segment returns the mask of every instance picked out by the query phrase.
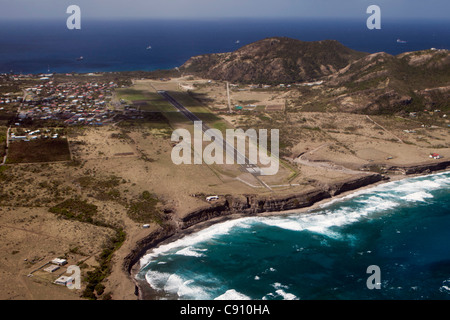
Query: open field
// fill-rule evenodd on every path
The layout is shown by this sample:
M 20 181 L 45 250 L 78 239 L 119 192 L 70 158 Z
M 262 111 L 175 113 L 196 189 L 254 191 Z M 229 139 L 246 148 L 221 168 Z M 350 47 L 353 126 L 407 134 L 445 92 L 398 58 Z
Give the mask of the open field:
M 227 128 L 279 129 L 282 160 L 279 175 L 261 178 L 269 184 L 278 186 L 291 184 L 291 191 L 294 185 L 307 185 L 309 181 L 327 177 L 332 180 L 335 176 L 340 177 L 344 172 L 336 167 L 332 170 L 323 168 L 324 174 L 318 174 L 316 166 L 298 165 L 295 160 L 300 154 L 307 153 L 305 156 L 312 161 L 326 161 L 357 171 L 364 166 L 378 164 L 401 165 L 416 164 L 430 161 L 429 154 L 437 152 L 445 158 L 450 156 L 450 142 L 449 129 L 442 126 L 423 126 L 423 119 L 410 119 L 391 116 L 369 116 L 349 113 L 299 112 L 291 101 L 301 95 L 305 88 L 285 88 L 247 89 L 240 91 L 234 87 L 231 91 L 231 97 L 237 101 L 269 106 L 270 111 L 259 108 L 252 111 L 223 112 L 228 110 L 226 99 L 226 84 L 216 81 L 210 82 L 203 79 L 190 79 L 182 78 L 169 81 L 142 80 L 134 82 L 133 90 L 144 92 L 160 90 L 174 90 L 169 93 L 211 126 L 217 125 Z M 172 107 L 165 102 L 155 98 L 158 102 L 147 107 L 160 109 L 163 104 L 164 115 L 169 119 L 177 117 L 175 121 L 169 121 L 172 128 L 189 126 L 189 122 L 174 115 Z M 225 166 L 214 165 L 209 167 L 223 177 L 244 179 L 248 185 L 259 185 L 252 177 L 239 175 L 237 171 Z M 219 112 L 214 108 L 215 102 L 220 100 L 222 104 Z M 191 89 L 188 93 L 182 90 L 187 86 Z M 283 188 L 279 188 L 274 192 L 282 192 Z M 319 147 L 317 151 L 308 153 Z
M 66 161 L 70 161 L 70 152 L 67 139 L 63 138 L 56 139 L 40 139 L 29 141 L 17 141 L 10 144 L 9 149 L 7 162 L 11 164 L 14 163 L 24 163 L 43 162 Z
M 203 102 L 198 100 L 195 95 L 180 90 L 181 86 L 177 78 L 173 81 L 160 82 L 149 80 L 134 81 L 133 89 L 127 89 L 128 94 L 134 90 L 140 93 L 133 96 L 118 94 L 123 99 L 128 99 L 129 102 L 134 102 L 133 97 L 141 99 L 144 96 L 151 97 L 154 92 L 160 90 L 173 90 L 168 92 L 171 96 L 179 102 L 191 112 L 195 114 L 202 122 L 212 128 L 219 129 L 224 136 L 226 130 L 235 128 L 225 118 L 217 115 Z M 161 111 L 168 121 L 173 129 L 184 128 L 189 130 L 193 137 L 193 126 L 192 122 L 178 112 L 172 105 L 157 98 L 153 98 L 153 100 L 147 100 L 149 104 L 146 108 L 147 111 Z M 260 185 L 257 180 L 244 174 L 244 176 L 237 170 L 236 166 L 213 165 L 209 167 L 215 170 L 219 175 L 242 179 L 253 185 Z M 297 171 L 293 167 L 280 166 L 279 174 L 274 177 L 264 177 L 259 179 L 266 180 L 276 185 L 283 185 L 289 182 L 286 179 Z M 207 83 L 201 79 L 200 83 Z M 158 101 L 154 104 L 150 101 Z M 202 143 L 205 147 L 208 144 Z
M 67 259 L 69 265 L 73 264 L 84 263 L 83 270 L 90 270 L 89 265 L 96 265 L 95 255 L 101 252 L 103 243 L 111 233 L 109 229 L 101 227 L 97 227 L 81 222 L 76 222 L 60 219 L 51 213 L 46 208 L 16 207 L 1 206 L 0 211 L 0 231 L 2 239 L 0 246 L 3 253 L 0 265 L 0 273 L 1 285 L 0 296 L 1 300 L 14 299 L 39 299 L 79 299 L 79 290 L 72 291 L 53 283 L 56 278 L 65 274 L 66 268 L 62 268 L 51 274 L 39 268 L 55 258 L 60 257 Z M 29 277 L 30 272 L 34 275 Z
M 449 120 L 443 120 L 439 113 L 432 115 L 413 118 L 402 118 L 395 116 L 370 116 L 341 112 L 304 112 L 295 105 L 294 100 L 303 95 L 305 88 L 296 88 L 246 89 L 242 91 L 235 89 L 231 90 L 231 100 L 235 99 L 240 102 L 246 101 L 256 105 L 279 106 L 287 104 L 288 108 L 274 108 L 271 112 L 261 109 L 253 111 L 240 111 L 231 113 L 217 112 L 214 107 L 214 101 L 222 100 L 221 110 L 227 110 L 225 84 L 217 81 L 208 83 L 204 80 L 197 80 L 174 79 L 173 82 L 188 83 L 194 88 L 188 96 L 197 99 L 197 104 L 208 106 L 210 111 L 220 115 L 223 122 L 233 127 L 248 128 L 276 128 L 280 130 L 280 142 L 286 156 L 295 156 L 297 150 L 301 150 L 301 145 L 314 145 L 327 142 L 335 149 L 340 149 L 341 153 L 353 155 L 357 153 L 361 147 L 356 143 L 361 142 L 361 146 L 369 142 L 389 145 L 382 151 L 391 154 L 389 144 L 393 144 L 392 151 L 396 149 L 397 143 L 401 145 L 400 152 L 394 152 L 400 163 L 415 163 L 427 160 L 429 153 L 438 152 L 445 156 L 450 146 L 448 131 Z M 406 149 L 415 154 L 414 150 L 420 153 L 420 157 L 414 157 L 402 162 L 402 154 L 407 155 Z M 374 160 L 365 150 L 361 161 Z M 176 85 L 165 82 L 161 85 L 161 89 L 172 88 Z M 310 87 L 309 91 L 321 91 L 320 87 Z

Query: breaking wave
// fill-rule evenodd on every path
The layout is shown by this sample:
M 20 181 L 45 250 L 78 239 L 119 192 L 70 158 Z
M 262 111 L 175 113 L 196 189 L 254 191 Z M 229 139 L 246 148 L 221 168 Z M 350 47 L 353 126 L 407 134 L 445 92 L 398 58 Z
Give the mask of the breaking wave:
M 343 226 L 348 226 L 361 221 L 373 221 L 383 217 L 395 216 L 405 208 L 432 205 L 438 190 L 450 188 L 450 172 L 436 174 L 411 178 L 380 184 L 331 201 L 314 210 L 304 213 L 240 218 L 220 223 L 156 248 L 148 254 L 141 258 L 141 268 L 145 273 L 145 279 L 152 288 L 176 295 L 181 299 L 224 299 L 229 300 L 252 299 L 276 299 L 291 300 L 300 299 L 298 294 L 288 286 L 281 284 L 285 275 L 276 271 L 280 265 L 265 265 L 264 269 L 250 271 L 246 281 L 250 281 L 266 288 L 266 293 L 249 294 L 237 286 L 228 284 L 227 277 L 235 276 L 234 272 L 215 278 L 215 273 L 209 274 L 209 266 L 203 265 L 203 260 L 212 256 L 219 261 L 233 262 L 238 265 L 240 261 L 233 261 L 234 252 L 229 252 L 227 256 L 216 257 L 216 246 L 221 246 L 227 250 L 227 244 L 236 241 L 244 248 L 249 247 L 245 253 L 250 262 L 258 254 L 267 250 L 268 253 L 277 249 L 264 248 L 264 240 L 269 229 L 280 237 L 291 237 L 295 234 L 304 237 L 308 234 L 319 237 L 317 242 L 322 248 L 335 246 L 336 242 L 344 242 L 354 235 L 345 232 Z M 294 243 L 291 247 L 294 254 L 302 255 L 312 251 L 301 243 Z M 441 292 L 450 293 L 450 285 L 448 280 L 439 287 Z M 248 240 L 262 246 L 259 252 L 250 250 L 252 243 L 245 245 Z M 313 255 L 321 267 L 326 267 L 328 257 L 320 256 L 321 261 Z M 183 269 L 184 260 L 196 266 L 201 266 L 201 270 L 194 266 L 192 270 Z M 374 254 L 371 250 L 360 250 L 367 253 L 363 255 L 356 252 L 357 256 L 362 257 Z M 176 261 L 176 267 L 170 268 L 172 261 Z M 245 255 L 240 251 L 237 256 L 241 258 Z M 214 267 L 221 272 L 220 264 Z M 283 234 L 283 229 L 293 233 Z M 271 284 L 263 282 L 272 280 Z

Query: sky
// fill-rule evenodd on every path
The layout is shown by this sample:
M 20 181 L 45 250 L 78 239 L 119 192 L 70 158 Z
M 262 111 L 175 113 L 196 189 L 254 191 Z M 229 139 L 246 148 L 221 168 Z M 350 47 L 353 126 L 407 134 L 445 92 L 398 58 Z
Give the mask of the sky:
M 0 0 L 0 20 L 43 19 L 65 19 L 69 16 L 66 12 L 68 6 L 75 5 L 80 6 L 82 18 L 121 19 L 166 18 L 189 19 L 222 18 L 226 17 L 253 18 L 333 18 L 351 18 L 360 19 L 369 16 L 366 12 L 367 7 L 371 5 L 379 5 L 383 18 L 409 20 L 420 19 L 424 20 L 429 19 L 450 20 L 450 0 L 444 0 Z

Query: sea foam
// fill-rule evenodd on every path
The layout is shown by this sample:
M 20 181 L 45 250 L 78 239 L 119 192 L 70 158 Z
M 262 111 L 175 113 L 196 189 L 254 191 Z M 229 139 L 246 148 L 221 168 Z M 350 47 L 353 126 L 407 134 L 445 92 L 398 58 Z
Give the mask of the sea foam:
M 380 213 L 394 209 L 402 204 L 402 199 L 405 203 L 420 201 L 434 197 L 428 192 L 450 185 L 450 172 L 445 172 L 425 176 L 421 176 L 385 183 L 374 187 L 361 190 L 322 205 L 318 211 L 311 211 L 307 214 L 292 214 L 284 216 L 256 217 L 250 217 L 227 221 L 217 224 L 191 235 L 186 236 L 171 243 L 159 246 L 150 253 L 140 259 L 141 268 L 158 256 L 170 253 L 198 257 L 203 255 L 200 248 L 194 248 L 200 243 L 210 241 L 230 233 L 234 228 L 250 228 L 256 223 L 274 226 L 284 229 L 295 231 L 307 230 L 325 235 L 337 239 L 341 236 L 330 228 L 336 226 L 338 227 L 356 222 L 375 213 Z M 332 205 L 337 202 L 341 202 L 340 209 L 333 209 Z M 349 206 L 341 203 L 350 199 L 354 200 Z
M 251 300 L 251 298 L 246 295 L 236 291 L 235 289 L 232 289 L 228 290 L 223 294 L 215 298 L 214 300 Z
M 187 280 L 182 278 L 179 274 L 172 274 L 150 270 L 146 273 L 145 278 L 147 282 L 154 290 L 167 292 L 167 293 L 176 295 L 182 299 L 211 299 L 211 297 L 208 293 L 203 287 L 195 285 L 194 280 L 190 279 Z
M 203 250 L 200 248 L 195 248 L 195 245 L 204 242 L 210 241 L 222 235 L 228 234 L 232 229 L 237 227 L 244 228 L 249 228 L 250 226 L 248 223 L 252 218 L 242 218 L 240 219 L 232 220 L 217 224 L 190 235 L 188 235 L 173 242 L 165 244 L 153 249 L 151 252 L 143 256 L 140 260 L 141 269 L 158 256 L 173 253 L 184 255 L 200 256 L 204 254 L 198 252 Z
M 204 254 L 200 252 L 203 252 L 207 250 L 205 249 L 195 249 L 191 246 L 189 246 L 177 251 L 175 254 L 180 255 L 196 257 L 200 257 L 204 256 Z
M 407 195 L 401 198 L 407 201 L 411 201 L 414 202 L 418 201 L 423 202 L 427 200 L 425 199 L 432 198 L 434 196 L 429 193 L 423 191 L 419 191 Z
M 450 172 L 438 174 L 418 177 L 385 183 L 372 188 L 362 190 L 320 207 L 305 214 L 291 214 L 279 216 L 250 217 L 232 220 L 217 224 L 168 244 L 162 245 L 141 259 L 141 266 L 153 262 L 158 263 L 157 257 L 176 254 L 196 258 L 208 255 L 208 248 L 216 241 L 220 241 L 221 236 L 230 234 L 232 232 L 250 228 L 256 225 L 275 227 L 295 231 L 301 231 L 306 230 L 337 239 L 341 237 L 336 227 L 347 225 L 365 219 L 370 219 L 387 213 L 394 214 L 400 206 L 414 206 L 416 202 L 423 202 L 433 198 L 433 191 L 450 186 Z M 219 299 L 240 299 L 249 297 L 232 289 L 218 295 L 220 284 L 215 289 L 200 285 L 202 281 L 183 279 L 181 275 L 148 270 L 145 277 L 150 286 L 154 288 L 176 294 L 182 298 L 197 299 L 210 299 L 215 296 Z M 279 284 L 274 284 L 274 291 L 262 298 L 298 299 L 295 295 L 289 292 L 288 288 Z M 450 287 L 449 283 L 443 283 L 440 291 L 447 291 Z M 332 205 L 338 201 L 341 202 L 336 206 Z M 255 276 L 255 280 L 259 280 L 259 276 Z M 195 275 L 189 279 L 194 279 Z

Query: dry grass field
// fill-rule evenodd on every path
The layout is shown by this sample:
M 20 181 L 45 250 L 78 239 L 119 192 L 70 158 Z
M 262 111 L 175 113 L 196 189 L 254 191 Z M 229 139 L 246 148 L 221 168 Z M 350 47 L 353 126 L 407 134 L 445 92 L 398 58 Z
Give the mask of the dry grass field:
M 67 139 L 63 138 L 56 139 L 40 139 L 29 141 L 17 141 L 10 144 L 8 155 L 8 163 L 28 163 L 45 162 L 66 161 L 70 161 L 70 152 Z

